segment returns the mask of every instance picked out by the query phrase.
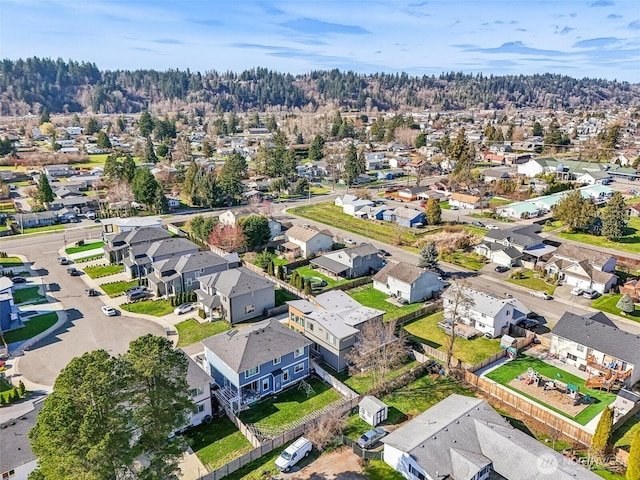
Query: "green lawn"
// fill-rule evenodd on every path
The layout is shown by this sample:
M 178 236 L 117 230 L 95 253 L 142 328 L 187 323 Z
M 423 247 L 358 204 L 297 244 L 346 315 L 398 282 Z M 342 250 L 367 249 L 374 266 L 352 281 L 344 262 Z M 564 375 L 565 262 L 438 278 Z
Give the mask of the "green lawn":
M 523 355 L 503 365 L 487 374 L 486 377 L 499 383 L 512 390 L 517 391 L 521 394 L 568 418 L 570 418 L 582 425 L 586 425 L 591 420 L 599 414 L 604 408 L 615 400 L 616 396 L 614 393 L 607 393 L 599 390 L 587 389 L 584 385 L 586 381 L 565 371 L 530 356 Z M 539 400 L 530 396 L 507 384 L 519 375 L 525 374 L 529 366 L 545 377 L 553 379 L 557 379 L 563 383 L 571 383 L 578 386 L 581 393 L 588 394 L 596 401 L 578 414 L 577 416 L 573 417 L 551 406 L 545 404 Z
M 626 476 L 611 472 L 607 470 L 593 470 L 593 473 L 605 479 L 610 480 L 626 480 Z
M 321 273 L 314 269 L 309 265 L 305 266 L 299 267 L 296 270 L 299 274 L 306 278 L 309 277 L 316 277 L 326 281 L 328 286 L 325 288 L 330 288 L 339 285 L 347 283 L 351 281 L 350 279 L 336 280 L 329 277 Z
M 210 425 L 204 424 L 188 431 L 185 435 L 187 441 L 202 463 L 211 470 L 215 469 L 238 457 L 247 452 L 252 450 L 252 446 L 249 442 L 227 417 L 216 418 Z
M 354 375 L 350 375 L 347 369 L 341 372 L 337 372 L 326 365 L 322 365 L 326 370 L 353 390 L 360 394 L 364 394 L 371 390 L 374 386 L 374 381 L 372 375 L 367 371 Z M 407 361 L 399 367 L 388 372 L 384 379 L 388 381 L 410 370 L 418 365 L 418 362 L 407 357 Z
M 635 414 L 613 433 L 611 443 L 618 447 L 630 446 L 632 438 L 640 431 L 640 418 Z
M 445 254 L 440 256 L 441 260 L 466 268 L 473 271 L 478 271 L 488 262 L 484 256 L 471 252 L 456 251 L 450 254 Z
M 444 312 L 437 312 L 412 322 L 404 327 L 405 331 L 414 337 L 420 342 L 428 345 L 441 351 L 446 351 L 449 337 L 442 328 L 438 327 L 437 323 L 444 319 Z M 467 363 L 472 365 L 478 363 L 500 351 L 500 345 L 499 340 L 480 337 L 468 340 L 460 337 L 456 337 L 454 345 L 454 356 Z
M 69 247 L 65 250 L 67 254 L 71 254 L 83 252 L 100 248 L 104 247 L 104 242 L 98 241 L 99 242 L 85 243 L 84 245 L 80 246 Z
M 619 308 L 615 307 L 622 296 L 621 294 L 609 294 L 607 295 L 603 295 L 592 302 L 591 307 L 604 312 L 628 318 L 636 321 L 640 321 L 640 310 L 637 305 L 634 312 L 630 314 L 624 314 Z
M 592 245 L 597 247 L 601 247 L 619 250 L 632 253 L 640 253 L 640 217 L 631 217 L 626 231 L 627 235 L 617 241 L 608 241 L 605 237 L 582 233 L 573 233 L 561 232 L 557 234 L 559 237 Z
M 133 280 L 131 281 L 120 281 L 102 284 L 100 286 L 107 295 L 112 298 L 123 294 L 127 290 L 131 287 L 139 285 L 137 280 Z
M 318 379 L 312 379 L 308 382 L 316 392 L 309 397 L 296 385 L 280 393 L 276 397 L 264 399 L 254 405 L 248 410 L 241 412 L 239 416 L 243 423 L 250 423 L 268 427 L 283 427 L 341 398 L 339 394 L 326 384 Z
M 179 340 L 177 346 L 181 347 L 193 344 L 211 336 L 230 329 L 230 324 L 225 321 L 221 321 L 200 323 L 195 319 L 190 319 L 176 324 L 176 329 L 179 336 Z
M 280 288 L 275 288 L 275 302 L 276 306 L 284 305 L 287 301 L 296 300 L 300 299 L 296 295 L 292 293 L 287 290 Z
M 363 467 L 363 471 L 369 480 L 404 480 L 405 477 L 381 460 L 368 460 Z
M 532 290 L 539 291 L 543 291 L 549 295 L 553 295 L 556 288 L 556 286 L 548 284 L 541 278 L 536 278 L 534 270 L 526 270 L 522 272 L 523 274 L 523 278 L 519 279 L 508 277 L 506 281 Z
M 488 203 L 490 207 L 498 207 L 506 205 L 512 203 L 512 201 L 511 200 L 494 197 L 491 197 L 493 198 L 489 199 Z
M 133 313 L 150 315 L 160 317 L 173 312 L 175 308 L 169 301 L 164 299 L 162 300 L 145 300 L 133 303 L 120 305 L 122 309 Z
M 560 228 L 562 226 L 562 222 L 557 220 L 553 220 L 555 221 L 547 221 L 543 226 L 541 231 L 546 232 Z
M 13 290 L 13 298 L 15 304 L 21 304 L 26 302 L 33 303 L 37 303 L 45 300 L 45 296 L 39 293 L 40 288 L 41 287 L 37 286 L 22 288 Z
M 124 265 L 102 265 L 100 266 L 89 266 L 84 269 L 84 271 L 90 278 L 94 279 L 120 273 L 124 271 Z
M 11 257 L 0 258 L 0 266 L 5 267 L 11 267 L 23 265 L 23 261 L 19 258 L 17 257 L 13 257 L 9 256 Z
M 441 201 L 439 204 L 440 208 L 443 210 L 451 210 L 451 206 L 449 205 L 448 201 Z
M 54 312 L 49 312 L 49 313 L 33 316 L 24 322 L 25 327 L 15 330 L 9 331 L 4 334 L 5 341 L 8 343 L 12 343 L 29 339 L 53 326 L 57 322 L 58 318 L 57 314 Z
M 51 226 L 47 226 L 28 228 L 24 228 L 24 233 L 33 233 L 52 232 L 66 229 L 63 225 L 49 225 Z M 22 229 L 18 228 L 17 232 L 22 233 Z
M 386 301 L 388 295 L 373 288 L 373 284 L 369 283 L 360 287 L 348 290 L 346 293 L 357 301 L 365 306 L 385 311 L 384 320 L 389 321 L 397 318 L 401 316 L 415 311 L 422 307 L 424 303 L 417 303 L 398 307 Z

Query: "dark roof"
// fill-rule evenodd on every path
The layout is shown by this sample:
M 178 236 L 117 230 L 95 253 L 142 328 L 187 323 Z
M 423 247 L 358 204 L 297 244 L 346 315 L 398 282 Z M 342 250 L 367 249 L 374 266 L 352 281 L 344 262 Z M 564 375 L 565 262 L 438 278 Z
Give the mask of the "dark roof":
M 510 243 L 525 246 L 533 242 L 535 244 L 543 244 L 543 238 L 538 234 L 541 230 L 540 226 L 536 224 L 529 224 L 531 225 L 518 226 L 507 229 L 498 229 L 490 230 L 485 234 L 485 238 L 489 238 L 495 240 L 501 240 L 508 239 Z
M 206 384 L 214 384 L 214 379 L 205 371 L 190 357 L 182 349 L 178 349 L 178 351 L 184 354 L 188 362 L 188 366 L 186 379 L 188 384 L 190 388 L 200 388 Z
M 229 298 L 241 295 L 254 291 L 262 290 L 268 288 L 275 289 L 274 284 L 266 278 L 243 267 L 217 272 L 213 274 L 197 277 L 201 284 L 214 287 L 216 291 L 221 293 Z
M 324 269 L 333 273 L 338 274 L 348 270 L 350 266 L 339 262 L 323 255 L 311 260 L 310 264 L 316 265 Z
M 599 312 L 581 316 L 566 311 L 552 330 L 552 334 L 564 338 L 635 365 L 640 367 L 640 336 L 618 329 L 612 321 L 603 313 Z
M 196 244 L 184 238 L 167 238 L 153 242 L 148 248 L 146 253 L 149 258 L 153 258 L 158 256 L 171 255 L 181 255 L 195 249 L 196 251 L 200 248 Z
M 405 262 L 400 262 L 396 264 L 390 262 L 371 279 L 387 285 L 388 276 L 404 283 L 412 284 L 424 275 L 428 275 L 432 276 L 436 279 L 437 275 L 419 267 Z
M 293 352 L 297 349 L 312 344 L 303 335 L 286 327 L 276 319 L 272 318 L 241 329 L 224 332 L 204 339 L 201 343 L 219 358 L 237 374 Z
M 28 436 L 28 433 L 35 424 L 37 416 L 43 404 L 43 401 L 38 401 L 33 403 L 34 409 L 28 413 L 23 414 L 18 418 L 3 423 L 0 435 L 0 472 L 8 471 L 35 460 L 36 458 L 32 451 Z
M 115 243 L 116 239 L 121 240 L 130 245 L 155 241 L 170 238 L 171 236 L 167 231 L 162 228 L 156 227 L 145 226 L 126 232 L 121 232 L 111 241 Z

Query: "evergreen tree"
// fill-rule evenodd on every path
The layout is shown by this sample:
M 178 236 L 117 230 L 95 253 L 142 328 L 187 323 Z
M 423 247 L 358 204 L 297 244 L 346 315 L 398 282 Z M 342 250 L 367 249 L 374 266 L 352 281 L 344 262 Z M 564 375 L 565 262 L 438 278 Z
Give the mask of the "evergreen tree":
M 96 133 L 99 131 L 100 127 L 96 119 L 92 117 L 90 117 L 86 122 L 84 128 L 83 133 L 88 136 Z
M 50 122 L 50 114 L 49 110 L 45 107 L 46 108 L 43 108 L 40 115 L 40 119 L 39 124 L 44 124 L 42 123 Z
M 138 122 L 138 126 L 140 135 L 144 137 L 148 137 L 152 133 L 155 126 L 155 123 L 149 112 L 145 108 L 141 114 Z
M 587 199 L 583 198 L 581 193 L 578 189 L 568 192 L 553 208 L 553 212 L 554 218 L 561 221 L 570 231 L 577 231 L 584 230 L 591 226 L 596 218 L 597 214 L 596 206 L 591 198 Z
M 130 154 L 127 153 L 124 157 L 121 164 L 121 178 L 127 182 L 127 183 L 131 184 L 135 173 L 136 167 L 135 162 Z
M 589 457 L 596 462 L 601 463 L 608 450 L 612 432 L 613 420 L 613 408 L 605 407 L 602 413 L 594 434 L 592 438 L 592 442 L 589 451 Z
M 535 121 L 533 125 L 533 133 L 532 131 L 533 136 L 542 136 L 544 132 L 543 129 L 542 125 L 537 121 Z
M 169 205 L 168 200 L 166 196 L 162 190 L 159 186 L 156 190 L 153 204 L 155 212 L 159 214 L 165 214 L 169 212 Z
M 274 267 L 274 263 L 275 262 L 271 261 L 267 264 L 267 274 L 271 276 L 275 276 Z
M 300 145 L 304 144 L 304 140 L 303 136 L 301 132 L 298 132 L 296 136 L 296 144 Z
M 602 235 L 606 237 L 609 240 L 614 240 L 623 237 L 625 234 L 629 218 L 627 212 L 627 206 L 625 203 L 624 198 L 620 192 L 615 192 L 602 212 L 601 216 L 602 224 Z
M 309 160 L 313 162 L 320 161 L 324 156 L 323 147 L 324 149 L 324 138 L 320 135 L 316 135 L 309 148 Z
M 112 145 L 110 140 L 107 134 L 102 130 L 101 129 L 98 133 L 96 144 L 99 148 L 104 149 L 111 149 Z
M 417 137 L 415 141 L 415 147 L 418 148 L 425 146 L 426 146 L 427 143 L 426 138 L 426 134 L 423 132 L 421 132 Z
M 359 174 L 358 157 L 356 148 L 354 144 L 350 143 L 347 149 L 342 176 L 347 186 L 351 186 Z
M 626 314 L 632 314 L 635 310 L 635 305 L 632 297 L 628 294 L 624 294 L 617 302 L 616 307 Z
M 22 380 L 20 380 L 18 386 L 18 393 L 20 397 L 24 397 L 26 392 L 26 388 Z
M 54 195 L 51 187 L 46 173 L 42 170 L 40 174 L 38 183 L 37 188 L 37 201 L 42 204 L 50 202 L 54 200 Z
M 308 294 L 312 293 L 311 280 L 310 278 L 306 278 L 304 282 L 304 293 Z
M 246 245 L 249 250 L 255 250 L 261 247 L 268 242 L 271 237 L 271 231 L 269 225 L 269 221 L 267 217 L 259 215 L 252 215 L 240 219 L 239 223 L 246 238 Z
M 0 406 L 4 406 L 7 402 L 6 402 L 4 394 L 0 393 Z
M 197 177 L 199 172 L 199 168 L 194 159 L 192 159 L 185 173 L 185 176 L 183 184 L 183 192 L 189 199 L 191 203 L 196 204 L 197 192 Z
M 442 221 L 441 217 L 442 213 L 440 205 L 438 201 L 434 198 L 430 198 L 427 202 L 425 208 L 425 212 L 427 223 L 430 225 L 439 225 Z
M 424 244 L 419 253 L 418 266 L 424 268 L 431 270 L 435 270 L 438 266 L 438 251 L 436 246 L 434 242 L 429 241 Z
M 134 196 L 136 202 L 143 204 L 149 208 L 154 207 L 158 198 L 157 193 L 160 188 L 155 178 L 148 168 L 141 167 L 136 170 L 131 185 Z
M 158 159 L 156 155 L 153 142 L 149 135 L 146 139 L 144 154 L 144 162 L 154 164 L 158 162 Z
M 626 474 L 626 480 L 640 480 L 640 432 L 637 430 L 631 441 Z

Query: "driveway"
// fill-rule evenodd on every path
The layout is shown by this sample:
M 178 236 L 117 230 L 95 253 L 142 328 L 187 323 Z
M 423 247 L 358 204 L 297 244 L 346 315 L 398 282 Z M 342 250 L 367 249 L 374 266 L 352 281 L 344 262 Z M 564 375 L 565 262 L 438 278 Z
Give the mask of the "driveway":
M 299 471 L 286 474 L 282 473 L 274 478 L 290 480 L 367 480 L 367 477 L 362 473 L 361 460 L 349 447 L 344 446 L 336 450 L 321 456 Z

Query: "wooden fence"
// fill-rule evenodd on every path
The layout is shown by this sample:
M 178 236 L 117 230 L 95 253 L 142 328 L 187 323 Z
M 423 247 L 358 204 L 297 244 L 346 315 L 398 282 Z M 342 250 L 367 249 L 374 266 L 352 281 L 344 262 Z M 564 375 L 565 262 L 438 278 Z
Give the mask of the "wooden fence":
M 402 328 L 406 323 L 421 317 L 428 314 L 434 313 L 442 308 L 442 300 L 438 299 L 425 305 L 419 309 L 413 312 L 403 315 L 399 317 L 395 320 L 398 328 Z
M 351 399 L 355 398 L 359 395 L 346 385 L 330 374 L 316 363 L 312 360 L 310 360 L 310 366 L 318 376 L 340 393 L 344 398 Z

